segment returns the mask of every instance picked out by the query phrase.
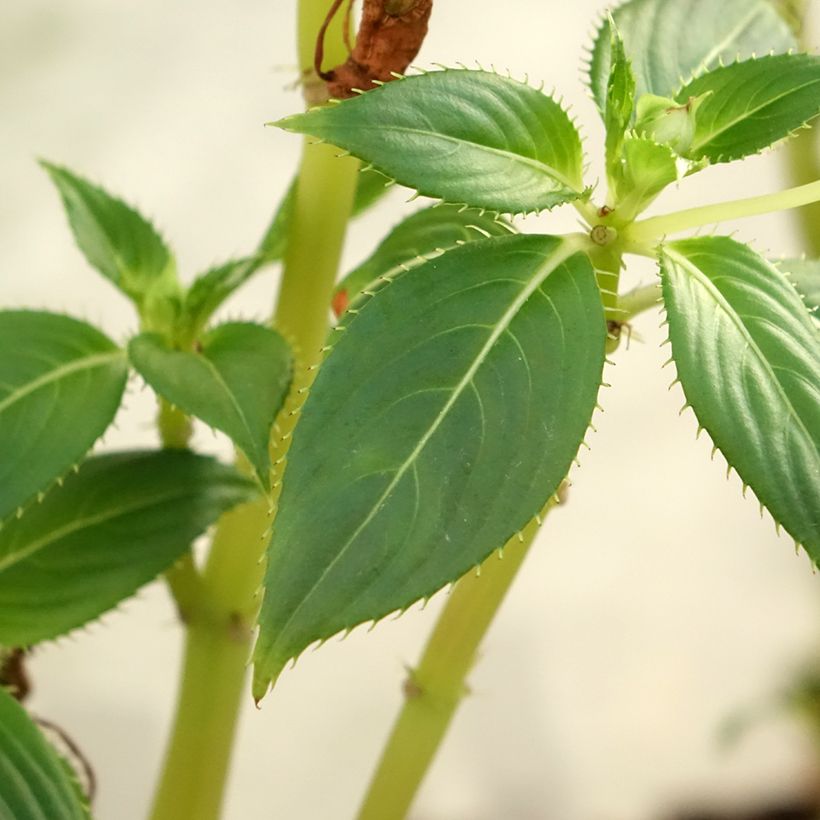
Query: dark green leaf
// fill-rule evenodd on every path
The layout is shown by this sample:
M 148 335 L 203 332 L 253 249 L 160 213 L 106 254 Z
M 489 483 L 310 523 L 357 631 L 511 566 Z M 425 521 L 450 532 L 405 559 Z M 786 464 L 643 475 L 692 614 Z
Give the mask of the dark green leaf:
M 259 699 L 286 663 L 312 642 L 405 607 L 432 594 L 484 560 L 535 516 L 564 479 L 588 426 L 595 405 L 604 359 L 605 326 L 602 302 L 589 261 L 572 241 L 546 236 L 508 236 L 481 240 L 459 247 L 400 275 L 361 308 L 324 361 L 302 412 L 289 455 L 268 561 L 255 662 L 254 694 Z
M 255 496 L 254 485 L 233 468 L 184 450 L 110 454 L 90 459 L 59 488 L 52 490 L 40 505 L 0 528 L 0 644 L 15 646 L 28 645 L 66 633 L 107 611 L 174 563 L 198 536 L 226 510 Z
M 412 267 L 425 261 L 427 256 L 488 235 L 505 235 L 513 232 L 511 226 L 501 219 L 473 210 L 465 210 L 456 206 L 438 205 L 418 211 L 396 226 L 380 244 L 371 256 L 343 278 L 334 291 L 334 308 L 337 314 L 341 313 L 349 303 L 354 302 L 366 286 L 397 268 Z
M 694 134 L 689 148 L 681 154 L 693 160 L 706 159 L 712 162 L 728 161 L 755 153 L 788 136 L 820 113 L 820 58 L 804 54 L 792 54 L 762 57 L 718 68 L 701 75 L 683 88 L 676 97 L 682 105 L 691 98 L 702 97 L 696 113 Z
M 630 0 L 613 11 L 612 16 L 623 41 L 637 80 L 637 96 L 648 93 L 672 98 L 687 80 L 721 64 L 770 52 L 784 52 L 797 47 L 796 41 L 788 26 L 766 0 Z M 606 110 L 607 85 L 611 64 L 610 23 L 605 20 L 595 40 L 590 67 L 590 88 L 601 112 Z
M 806 549 L 816 564 L 820 559 L 820 349 L 818 333 L 795 289 L 778 270 L 744 245 L 723 236 L 678 241 L 664 246 L 661 271 L 673 356 L 684 392 L 700 423 L 734 469 L 778 522 Z
M 776 261 L 776 266 L 787 275 L 801 296 L 809 311 L 818 318 L 818 307 L 820 307 L 820 260 L 812 259 L 785 259 Z
M 42 162 L 61 195 L 71 227 L 78 245 L 90 264 L 111 281 L 135 302 L 142 314 L 163 312 L 164 302 L 178 303 L 180 297 L 180 289 L 177 281 L 175 260 L 160 236 L 149 222 L 137 212 L 123 202 L 82 178 L 64 169 L 46 162 Z
M 22 706 L 0 686 L 0 817 L 4 820 L 87 820 L 91 817 L 86 797 L 81 791 L 75 776 L 68 765 L 48 742 Z
M 611 56 L 611 64 L 607 87 L 606 105 L 604 118 L 606 130 L 606 160 L 608 176 L 611 184 L 617 177 L 617 169 L 620 158 L 625 133 L 631 122 L 635 99 L 636 82 L 630 62 L 625 51 L 623 41 L 616 29 L 610 26 L 611 34 L 610 52 Z
M 158 334 L 143 334 L 133 339 L 129 346 L 129 356 L 134 367 L 161 396 L 187 413 L 226 433 L 245 454 L 265 487 L 269 485 L 269 441 L 272 424 L 286 397 L 292 374 L 292 356 L 288 345 L 275 330 L 249 323 L 228 323 L 217 327 L 200 338 L 196 353 L 173 350 Z
M 47 488 L 81 459 L 110 424 L 119 406 L 127 378 L 127 364 L 124 352 L 100 332 L 86 323 L 61 315 L 30 311 L 0 311 L 0 521 Z
M 563 108 L 548 96 L 519 82 L 482 71 L 443 70 L 392 82 L 352 99 L 284 119 L 277 124 L 288 130 L 308 134 L 342 147 L 374 166 L 377 170 L 422 194 L 452 202 L 507 213 L 539 211 L 586 196 L 582 180 L 582 151 L 579 135 Z

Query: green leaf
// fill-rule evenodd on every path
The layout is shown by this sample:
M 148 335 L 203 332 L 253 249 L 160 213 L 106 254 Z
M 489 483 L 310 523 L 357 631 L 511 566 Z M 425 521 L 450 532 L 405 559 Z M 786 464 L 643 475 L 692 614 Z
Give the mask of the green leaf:
M 695 130 L 691 145 L 682 155 L 694 160 L 707 159 L 712 162 L 725 162 L 753 154 L 788 136 L 820 113 L 820 58 L 804 54 L 788 54 L 763 57 L 721 67 L 700 76 L 681 89 L 676 97 L 682 104 L 691 98 L 703 97 L 695 115 Z
M 62 315 L 30 311 L 0 311 L 0 521 L 41 492 L 83 458 L 112 421 L 121 401 L 127 377 L 127 364 L 125 354 L 102 333 L 86 323 Z
M 616 199 L 615 209 L 622 220 L 630 221 L 647 208 L 662 190 L 677 180 L 677 169 L 675 157 L 670 147 L 642 137 L 629 137 L 624 140 L 622 151 L 622 159 L 617 167 L 614 190 Z
M 225 511 L 255 496 L 254 485 L 231 467 L 182 449 L 151 452 L 130 452 L 111 454 L 89 459 L 76 474 L 67 478 L 63 487 L 53 489 L 40 505 L 0 528 L 0 645 L 24 646 L 61 635 L 101 615 L 166 569 Z
M 637 96 L 648 93 L 672 98 L 687 80 L 723 63 L 771 52 L 785 52 L 798 46 L 788 26 L 766 0 L 630 0 L 611 12 L 636 76 Z M 594 43 L 589 72 L 590 86 L 600 111 L 606 111 L 607 83 L 611 65 L 610 24 L 605 19 Z
M 611 185 L 617 177 L 617 169 L 621 154 L 625 133 L 631 122 L 635 99 L 636 82 L 629 59 L 626 54 L 623 42 L 616 28 L 610 26 L 611 34 L 610 52 L 611 62 L 607 88 L 606 105 L 604 117 L 606 132 L 606 164 Z
M 76 777 L 65 760 L 60 757 L 24 709 L 10 694 L 0 687 L 0 816 L 6 820 L 89 820 L 90 814 L 87 799 L 79 787 Z
M 136 303 L 141 313 L 162 313 L 165 320 L 174 307 L 167 307 L 165 303 L 178 303 L 180 296 L 175 260 L 162 239 L 150 223 L 135 210 L 95 185 L 65 169 L 46 162 L 41 162 L 59 191 L 73 232 L 78 245 L 90 264 L 113 283 Z
M 785 273 L 801 296 L 809 311 L 818 318 L 817 313 L 820 306 L 820 260 L 812 259 L 783 259 L 775 263 L 778 268 Z
M 355 301 L 365 287 L 398 268 L 413 267 L 426 261 L 425 257 L 489 235 L 505 235 L 514 232 L 510 224 L 489 214 L 442 204 L 417 211 L 395 227 L 380 244 L 371 256 L 344 277 L 338 284 L 334 292 L 334 308 L 339 315 L 350 301 Z
M 198 334 L 221 304 L 256 273 L 260 270 L 267 260 L 262 256 L 250 256 L 226 262 L 207 271 L 195 279 L 184 297 L 183 308 L 183 323 L 187 334 L 192 340 Z
M 254 696 L 259 699 L 286 662 L 311 643 L 425 599 L 484 560 L 537 514 L 564 479 L 590 421 L 602 374 L 605 334 L 603 307 L 590 262 L 572 241 L 546 236 L 510 236 L 474 241 L 403 273 L 363 306 L 323 363 L 302 413 L 289 454 L 268 561 L 259 637 L 255 651 Z
M 292 356 L 289 346 L 275 330 L 249 323 L 227 323 L 213 329 L 200 338 L 196 352 L 172 350 L 158 334 L 140 334 L 129 343 L 129 356 L 134 367 L 161 396 L 187 413 L 226 433 L 243 452 L 254 467 L 264 487 L 269 487 L 269 441 L 272 424 L 286 397 L 292 374 Z
M 312 135 L 347 150 L 373 165 L 377 170 L 424 195 L 455 203 L 506 213 L 522 213 L 542 210 L 586 196 L 582 180 L 582 150 L 579 135 L 565 111 L 551 98 L 523 83 L 482 71 L 442 70 L 385 84 L 355 98 L 287 118 L 276 124 L 287 130 Z
M 774 517 L 805 548 L 816 564 L 820 558 L 820 361 L 817 331 L 796 291 L 777 269 L 746 246 L 726 237 L 708 237 L 674 242 L 663 247 L 661 271 L 673 356 L 688 404 L 732 467 Z

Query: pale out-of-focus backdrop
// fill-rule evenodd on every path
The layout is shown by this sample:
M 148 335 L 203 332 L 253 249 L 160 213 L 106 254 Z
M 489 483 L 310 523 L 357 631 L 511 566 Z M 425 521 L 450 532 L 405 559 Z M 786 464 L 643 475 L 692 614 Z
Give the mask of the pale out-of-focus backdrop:
M 412 814 L 420 820 L 649 820 L 696 801 L 746 805 L 805 787 L 816 775 L 810 742 L 798 724 L 766 720 L 729 753 L 718 744 L 719 726 L 735 712 L 760 704 L 820 647 L 820 583 L 807 561 L 742 494 L 704 438 L 697 442 L 692 414 L 678 415 L 683 395 L 670 382 L 656 314 L 637 322 L 642 341 L 617 354 L 590 447 L 574 477 L 569 505 L 552 517 L 485 644 L 466 700 Z M 36 306 L 88 318 L 123 342 L 136 326 L 127 303 L 89 268 L 73 245 L 56 194 L 34 160 L 43 156 L 102 182 L 151 215 L 173 244 L 187 279 L 211 264 L 252 248 L 288 182 L 300 140 L 262 125 L 301 107 L 294 85 L 294 3 L 281 0 L 208 0 L 204 2 L 4 0 L 0 5 L 0 181 L 0 305 Z M 441 595 L 427 608 L 307 654 L 257 712 L 247 698 L 227 804 L 227 820 L 333 820 L 351 817 L 398 705 L 404 664 L 413 663 L 442 603 Z M 30 666 L 37 686 L 31 707 L 67 729 L 92 760 L 100 783 L 96 814 L 103 820 L 143 818 L 161 757 L 175 694 L 182 634 L 163 586 L 155 583 L 101 622 L 37 652 Z M 602 1 L 508 0 L 502 3 L 439 0 L 419 64 L 480 61 L 556 88 L 576 113 L 593 153 L 602 147 L 601 125 L 581 83 L 581 60 Z M 771 153 L 736 167 L 716 167 L 663 196 L 654 211 L 775 190 L 782 183 L 781 158 Z M 151 395 L 134 380 L 127 406 L 104 447 L 153 446 Z M 786 215 L 727 227 L 769 254 L 800 253 L 800 241 Z M 345 263 L 358 262 L 386 228 L 412 209 L 395 193 L 385 207 L 355 225 L 345 251 Z M 232 302 L 224 315 L 264 319 L 270 312 L 275 276 L 270 273 Z M 524 221 L 524 229 L 575 229 L 573 212 Z M 199 430 L 196 445 L 228 455 L 226 443 Z M 639 265 L 636 280 L 653 274 Z

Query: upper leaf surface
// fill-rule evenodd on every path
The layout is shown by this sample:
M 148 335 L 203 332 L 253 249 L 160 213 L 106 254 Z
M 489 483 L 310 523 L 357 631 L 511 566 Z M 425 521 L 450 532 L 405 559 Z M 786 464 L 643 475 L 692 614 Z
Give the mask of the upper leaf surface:
M 461 246 L 402 274 L 362 306 L 323 363 L 302 413 L 289 454 L 268 560 L 259 637 L 255 651 L 254 693 L 258 700 L 286 662 L 312 642 L 405 607 L 433 593 L 481 562 L 537 514 L 565 477 L 589 423 L 596 400 L 604 358 L 605 328 L 602 301 L 589 260 L 570 241 L 548 236 L 508 236 L 481 240 Z
M 286 129 L 318 137 L 353 153 L 389 177 L 426 195 L 450 202 L 507 213 L 522 213 L 545 209 L 585 196 L 582 178 L 582 150 L 579 135 L 565 111 L 548 96 L 520 82 L 481 71 L 443 70 L 392 82 L 353 99 L 287 118 L 277 124 Z
M 61 476 L 81 459 L 110 424 L 119 406 L 127 377 L 127 362 L 123 351 L 98 330 L 83 322 L 61 315 L 31 311 L 0 311 L 0 521 Z
M 48 820 L 52 818 L 63 820 L 90 820 L 87 798 L 81 792 L 79 786 L 68 765 L 48 742 L 22 706 L 0 686 L 0 816 L 6 820 Z
M 745 245 L 724 237 L 708 237 L 671 243 L 663 248 L 661 273 L 673 355 L 683 390 L 698 419 L 734 469 L 783 527 L 805 548 L 816 563 L 820 558 L 820 351 L 818 333 L 796 291 L 779 271 Z
M 97 186 L 63 168 L 44 162 L 43 166 L 60 192 L 72 231 L 79 247 L 91 265 L 111 281 L 141 307 L 163 295 L 171 298 L 178 297 L 175 260 L 162 239 L 150 223 L 135 210 Z
M 724 63 L 770 52 L 784 52 L 796 47 L 796 41 L 788 26 L 767 0 L 629 0 L 611 13 L 621 35 L 637 81 L 637 96 L 648 93 L 672 98 L 683 84 L 691 78 Z M 606 112 L 606 98 L 611 59 L 609 21 L 605 20 L 595 40 L 590 67 L 590 88 L 601 112 Z
M 336 304 L 341 294 L 345 303 L 354 301 L 366 286 L 397 268 L 414 266 L 424 262 L 427 255 L 450 249 L 458 245 L 490 235 L 506 235 L 512 232 L 511 225 L 497 218 L 474 210 L 464 210 L 456 206 L 438 205 L 418 211 L 397 225 L 378 246 L 372 255 L 344 277 L 334 290 Z
M 181 449 L 152 452 L 131 452 L 106 455 L 90 459 L 60 487 L 51 491 L 41 504 L 0 528 L 0 645 L 23 646 L 66 633 L 105 612 L 170 566 L 220 514 L 255 495 L 254 485 L 233 468 Z
M 292 374 L 292 358 L 290 348 L 278 333 L 271 329 L 250 323 L 227 323 L 213 329 L 201 338 L 196 352 L 172 350 L 158 334 L 143 334 L 133 339 L 129 346 L 129 356 L 135 368 L 160 395 L 189 414 L 226 433 L 245 454 L 265 487 L 269 486 L 269 443 L 272 424 L 286 397 Z
M 694 160 L 706 158 L 712 162 L 728 161 L 755 153 L 787 136 L 820 113 L 820 58 L 804 54 L 767 56 L 717 68 L 702 75 L 681 89 L 677 96 L 679 102 L 684 103 L 691 98 L 702 97 L 695 116 L 695 130 L 691 145 L 682 155 Z
M 785 272 L 801 296 L 809 311 L 818 318 L 817 313 L 820 306 L 820 260 L 812 259 L 785 259 L 776 261 L 776 267 Z

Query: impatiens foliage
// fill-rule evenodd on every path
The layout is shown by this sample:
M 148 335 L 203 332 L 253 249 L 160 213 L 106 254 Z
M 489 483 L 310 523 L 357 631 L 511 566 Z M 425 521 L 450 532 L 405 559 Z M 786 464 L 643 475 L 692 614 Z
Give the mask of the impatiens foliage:
M 331 147 L 311 148 L 256 246 L 184 282 L 171 247 L 145 216 L 101 187 L 56 164 L 41 163 L 59 192 L 77 246 L 89 264 L 133 304 L 137 325 L 126 339 L 49 310 L 0 310 L 0 655 L 69 633 L 109 612 L 159 575 L 165 575 L 183 619 L 192 618 L 180 724 L 168 771 L 179 771 L 213 705 L 196 686 L 212 676 L 228 693 L 234 710 L 254 627 L 253 695 L 259 701 L 286 666 L 309 646 L 427 600 L 524 535 L 530 538 L 570 473 L 593 420 L 607 355 L 616 351 L 623 327 L 642 311 L 660 304 L 667 320 L 672 359 L 688 408 L 761 507 L 820 565 L 820 263 L 815 259 L 770 260 L 721 232 L 685 239 L 674 234 L 720 221 L 820 202 L 820 179 L 776 194 L 640 218 L 666 191 L 716 164 L 742 159 L 790 138 L 820 116 L 820 57 L 797 52 L 792 24 L 772 0 L 628 0 L 603 17 L 591 49 L 588 86 L 603 123 L 603 139 L 584 143 L 567 104 L 539 86 L 481 68 L 442 68 L 365 84 L 370 90 L 282 118 L 276 125 Z M 0 686 L 0 816 L 86 818 L 90 810 L 73 774 L 20 705 Z M 335 282 L 345 222 L 376 203 L 394 184 L 436 201 L 406 215 L 365 258 Z M 161 449 L 90 455 L 117 415 L 130 378 L 159 399 Z M 275 324 L 220 318 L 227 301 L 252 278 L 282 261 L 285 274 Z M 571 207 L 580 227 L 572 234 L 524 233 L 519 216 Z M 430 1 L 367 17 L 366 33 L 428 23 Z M 239 455 L 236 468 L 195 452 L 198 421 L 228 437 Z M 624 295 L 620 275 L 633 255 L 655 259 L 660 280 Z M 176 783 L 167 776 L 156 820 L 177 816 Z M 205 567 L 191 545 L 219 521 Z M 309 94 L 320 100 L 333 71 L 304 80 Z M 337 203 L 326 203 L 340 166 L 350 172 Z M 220 718 L 202 736 L 232 737 L 233 720 Z M 354 198 L 353 161 L 339 166 L 333 154 L 351 154 L 363 162 Z M 309 51 L 322 63 L 330 18 Z M 196 817 L 217 816 L 222 771 L 213 797 Z M 445 728 L 459 695 L 433 714 Z M 475 647 L 469 653 L 452 691 L 460 693 Z M 228 746 L 207 759 L 224 769 Z M 601 163 L 588 162 L 587 146 L 601 148 Z M 332 313 L 338 323 L 317 356 Z M 334 71 L 365 71 L 349 61 Z

